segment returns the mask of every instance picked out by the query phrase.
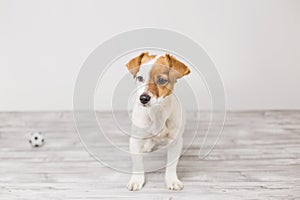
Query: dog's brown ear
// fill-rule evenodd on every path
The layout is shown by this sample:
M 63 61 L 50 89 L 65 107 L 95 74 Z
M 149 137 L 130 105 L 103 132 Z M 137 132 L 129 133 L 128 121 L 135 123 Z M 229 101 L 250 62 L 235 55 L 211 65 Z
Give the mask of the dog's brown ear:
M 149 53 L 141 53 L 140 55 L 130 60 L 126 65 L 127 69 L 131 72 L 131 74 L 135 77 L 137 73 L 139 70 L 141 63 L 142 60 L 145 55 Z
M 181 77 L 186 75 L 190 73 L 190 69 L 183 63 L 178 60 L 174 57 L 168 54 L 166 54 L 166 57 L 168 61 L 170 68 L 171 66 L 171 70 L 170 74 L 171 72 L 175 77 L 177 79 L 181 78 Z

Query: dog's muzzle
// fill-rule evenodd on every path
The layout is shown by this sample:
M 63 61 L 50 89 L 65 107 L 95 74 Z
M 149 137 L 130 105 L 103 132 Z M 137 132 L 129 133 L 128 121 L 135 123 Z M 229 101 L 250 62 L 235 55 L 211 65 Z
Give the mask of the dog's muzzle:
M 140 97 L 140 102 L 145 105 L 146 104 L 150 101 L 151 97 L 150 96 L 146 94 L 142 94 Z

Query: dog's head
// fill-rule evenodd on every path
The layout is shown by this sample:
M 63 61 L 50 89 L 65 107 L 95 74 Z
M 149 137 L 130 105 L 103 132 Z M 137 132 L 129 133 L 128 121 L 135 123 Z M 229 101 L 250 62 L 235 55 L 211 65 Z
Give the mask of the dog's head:
M 158 103 L 162 101 L 166 97 L 172 94 L 173 89 L 175 84 L 178 79 L 190 73 L 190 69 L 183 63 L 178 60 L 174 57 L 168 54 L 161 56 L 153 55 L 149 55 L 149 53 L 143 53 L 138 56 L 132 59 L 126 64 L 127 68 L 131 73 L 137 84 L 137 90 L 139 101 L 143 106 L 150 106 Z

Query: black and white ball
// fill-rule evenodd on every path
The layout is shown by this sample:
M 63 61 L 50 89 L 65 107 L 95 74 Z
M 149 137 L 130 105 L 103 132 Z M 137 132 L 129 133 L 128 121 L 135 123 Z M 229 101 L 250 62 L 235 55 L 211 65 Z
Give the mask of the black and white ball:
M 32 132 L 30 135 L 29 142 L 32 146 L 33 147 L 39 147 L 43 146 L 44 142 L 45 144 L 45 139 L 41 132 Z

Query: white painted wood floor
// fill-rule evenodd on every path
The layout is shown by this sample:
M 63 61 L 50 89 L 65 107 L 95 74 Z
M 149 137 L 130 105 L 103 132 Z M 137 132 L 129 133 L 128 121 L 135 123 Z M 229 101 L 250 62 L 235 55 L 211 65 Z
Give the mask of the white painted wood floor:
M 42 112 L 20 113 L 0 113 L 0 199 L 6 200 L 17 199 L 133 199 L 246 199 L 300 199 L 300 111 L 255 111 L 251 112 L 228 112 L 226 123 L 221 139 L 215 148 L 205 160 L 198 159 L 199 145 L 193 144 L 180 160 L 178 168 L 178 173 L 185 187 L 183 191 L 176 192 L 166 190 L 163 170 L 147 174 L 147 182 L 143 190 L 136 192 L 128 192 L 126 186 L 130 174 L 121 173 L 103 166 L 92 158 L 84 149 L 75 130 L 72 113 L 68 112 Z M 26 133 L 32 130 L 39 130 L 43 132 L 46 138 L 46 144 L 41 148 L 31 148 L 26 138 Z M 189 137 L 189 128 L 185 134 Z M 204 119 L 201 124 L 208 123 Z M 128 140 L 123 140 L 124 146 Z

